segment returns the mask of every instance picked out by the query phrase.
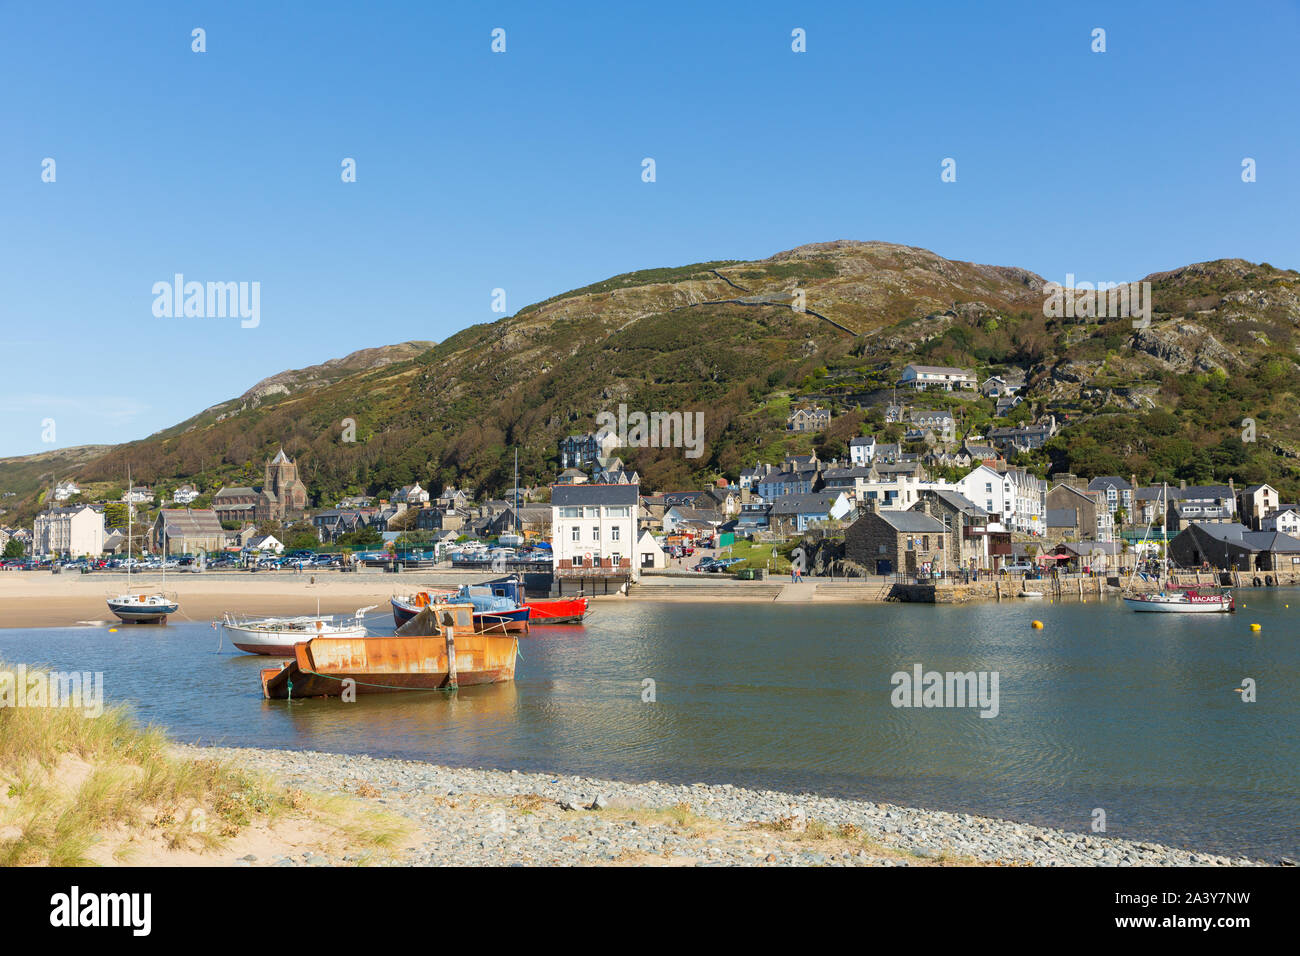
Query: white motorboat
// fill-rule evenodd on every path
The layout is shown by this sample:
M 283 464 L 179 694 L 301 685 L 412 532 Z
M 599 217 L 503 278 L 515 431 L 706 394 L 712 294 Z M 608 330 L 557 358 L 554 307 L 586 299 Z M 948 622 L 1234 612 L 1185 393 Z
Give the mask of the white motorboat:
M 1040 599 L 1044 597 L 1044 592 L 1028 590 L 1023 590 L 1018 593 L 1018 597 L 1030 599 Z
M 352 617 L 338 616 L 307 615 L 295 617 L 276 617 L 256 618 L 238 617 L 229 613 L 223 615 L 222 630 L 229 634 L 233 645 L 247 653 L 292 657 L 294 645 L 319 637 L 352 638 L 365 638 L 367 634 L 363 621 L 364 614 L 373 609 L 372 605 L 357 610 Z

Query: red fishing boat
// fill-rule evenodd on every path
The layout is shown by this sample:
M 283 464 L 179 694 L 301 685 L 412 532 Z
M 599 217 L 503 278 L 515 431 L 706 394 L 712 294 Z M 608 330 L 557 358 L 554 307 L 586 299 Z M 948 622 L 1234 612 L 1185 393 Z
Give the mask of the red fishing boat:
M 504 598 L 514 603 L 517 609 L 527 609 L 526 621 L 529 625 L 581 623 L 589 608 L 589 598 L 581 596 L 558 598 L 527 599 L 522 580 L 515 576 L 508 576 L 475 585 L 468 589 L 465 596 L 486 588 L 482 593 L 495 598 Z M 391 601 L 396 625 L 400 626 L 411 619 L 426 605 L 456 599 L 456 592 L 423 591 L 412 595 L 393 597 Z M 511 620 L 506 629 L 513 630 L 519 629 L 517 623 Z M 484 616 L 481 612 L 476 615 L 476 625 L 485 626 L 477 619 Z
M 580 595 L 575 597 L 528 599 L 522 579 L 515 574 L 485 582 L 482 586 L 490 588 L 493 595 L 508 598 L 530 609 L 530 624 L 558 624 L 581 623 L 588 611 L 589 599 Z

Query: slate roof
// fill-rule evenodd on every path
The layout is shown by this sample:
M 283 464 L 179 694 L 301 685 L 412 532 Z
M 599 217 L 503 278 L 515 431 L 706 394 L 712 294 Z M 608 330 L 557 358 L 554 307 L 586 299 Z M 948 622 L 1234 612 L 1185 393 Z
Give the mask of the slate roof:
M 945 527 L 941 521 L 923 512 L 890 510 L 879 510 L 876 514 L 890 525 L 896 531 L 906 533 L 947 533 L 949 529 Z
M 1108 487 L 1112 486 L 1117 490 L 1132 490 L 1132 486 L 1129 481 L 1118 476 L 1102 476 L 1092 479 L 1088 486 L 1088 490 L 1093 491 L 1105 491 Z
M 1300 540 L 1282 532 L 1264 531 L 1252 531 L 1240 523 L 1194 523 L 1187 530 L 1195 529 L 1204 535 L 1214 540 L 1244 548 L 1253 552 L 1300 553 Z
M 617 484 L 611 485 L 586 483 L 575 485 L 556 485 L 552 487 L 551 503 L 556 506 L 579 505 L 637 505 L 639 500 L 639 486 L 630 484 Z
M 827 514 L 838 498 L 840 494 L 813 493 L 809 494 L 794 494 L 777 497 L 772 502 L 772 515 L 821 514 Z
M 224 534 L 220 519 L 212 509 L 196 509 L 180 510 L 164 509 L 160 516 L 167 537 L 190 536 L 219 535 Z

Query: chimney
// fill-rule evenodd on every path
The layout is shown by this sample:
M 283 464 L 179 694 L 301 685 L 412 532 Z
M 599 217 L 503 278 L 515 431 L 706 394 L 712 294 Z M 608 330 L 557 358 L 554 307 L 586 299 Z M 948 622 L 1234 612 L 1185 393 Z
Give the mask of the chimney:
M 1180 479 L 1179 484 L 1179 490 L 1185 490 L 1187 486 L 1185 479 Z
M 879 513 L 879 500 L 875 497 L 870 497 L 867 502 L 868 509 L 870 513 L 875 514 Z

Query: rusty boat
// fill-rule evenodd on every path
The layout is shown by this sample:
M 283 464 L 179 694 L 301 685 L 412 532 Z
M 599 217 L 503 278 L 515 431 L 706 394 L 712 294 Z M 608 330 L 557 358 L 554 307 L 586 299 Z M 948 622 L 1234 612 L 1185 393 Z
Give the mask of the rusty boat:
M 280 666 L 261 670 L 263 695 L 268 699 L 341 696 L 346 693 L 369 694 L 417 690 L 453 689 L 463 686 L 513 681 L 519 638 L 501 631 L 485 633 L 474 630 L 472 604 L 429 604 L 392 636 L 344 637 L 315 637 L 293 646 L 293 658 Z

